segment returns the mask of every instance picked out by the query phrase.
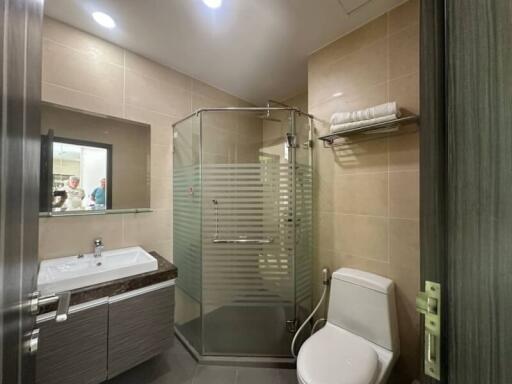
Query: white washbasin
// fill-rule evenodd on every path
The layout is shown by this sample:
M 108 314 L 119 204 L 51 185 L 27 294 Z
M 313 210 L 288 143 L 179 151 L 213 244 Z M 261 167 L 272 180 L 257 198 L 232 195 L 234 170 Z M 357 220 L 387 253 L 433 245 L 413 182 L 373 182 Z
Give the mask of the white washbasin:
M 157 260 L 143 249 L 139 247 L 126 248 L 102 252 L 102 256 L 96 259 L 93 254 L 86 254 L 82 257 L 74 256 L 65 257 L 42 261 L 40 264 L 40 270 L 38 276 L 38 289 L 42 295 L 71 290 L 87 286 L 156 270 L 158 266 Z

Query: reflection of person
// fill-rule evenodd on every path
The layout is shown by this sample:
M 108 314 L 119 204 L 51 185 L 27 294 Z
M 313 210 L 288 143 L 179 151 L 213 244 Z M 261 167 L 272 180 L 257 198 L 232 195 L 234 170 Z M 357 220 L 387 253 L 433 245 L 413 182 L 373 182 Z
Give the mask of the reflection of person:
M 80 178 L 76 176 L 71 176 L 68 180 L 67 185 L 63 188 L 67 195 L 67 198 L 65 202 L 65 207 L 68 209 L 80 209 L 82 206 L 82 201 L 85 197 L 85 193 L 82 188 L 79 187 Z
M 92 192 L 90 197 L 93 202 L 98 206 L 99 205 L 104 206 L 106 201 L 105 193 L 106 187 L 106 180 L 107 179 L 104 178 L 100 179 L 100 186 L 95 188 Z

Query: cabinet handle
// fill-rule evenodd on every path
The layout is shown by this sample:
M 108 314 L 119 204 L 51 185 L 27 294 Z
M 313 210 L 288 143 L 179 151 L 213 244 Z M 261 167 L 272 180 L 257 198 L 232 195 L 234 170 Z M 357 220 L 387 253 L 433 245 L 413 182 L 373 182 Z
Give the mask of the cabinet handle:
M 56 322 L 62 322 L 67 320 L 68 316 L 70 300 L 70 292 L 63 292 L 56 295 L 60 297 L 59 298 L 58 306 L 56 312 L 56 316 L 55 318 Z
M 33 315 L 37 315 L 43 306 L 51 304 L 58 303 L 56 314 L 55 318 L 56 322 L 62 322 L 67 320 L 68 316 L 70 300 L 70 292 L 68 291 L 49 295 L 40 297 L 40 291 L 36 291 L 32 293 L 30 301 L 30 310 Z

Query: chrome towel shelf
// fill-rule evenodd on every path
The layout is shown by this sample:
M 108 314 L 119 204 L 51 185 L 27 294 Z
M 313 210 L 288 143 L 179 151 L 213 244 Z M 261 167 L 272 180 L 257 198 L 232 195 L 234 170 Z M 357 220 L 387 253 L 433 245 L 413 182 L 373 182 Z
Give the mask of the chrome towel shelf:
M 397 131 L 401 128 L 399 127 L 418 122 L 420 116 L 416 115 L 407 115 L 394 120 L 363 126 L 336 132 L 332 132 L 326 135 L 318 137 L 319 140 L 323 141 L 325 147 L 327 148 L 332 147 L 336 139 L 342 138 L 361 133 L 383 133 L 392 131 L 393 132 Z

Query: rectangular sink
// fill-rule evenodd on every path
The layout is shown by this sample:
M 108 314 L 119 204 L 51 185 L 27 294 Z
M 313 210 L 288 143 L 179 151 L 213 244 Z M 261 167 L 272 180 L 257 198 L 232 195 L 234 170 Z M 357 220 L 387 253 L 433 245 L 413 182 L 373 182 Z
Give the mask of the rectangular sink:
M 40 269 L 38 277 L 38 288 L 42 295 L 71 290 L 91 285 L 102 283 L 121 278 L 157 270 L 158 264 L 156 259 L 140 247 L 132 247 L 108 251 L 103 252 L 101 257 L 95 258 L 93 254 L 86 254 L 82 257 L 74 256 L 65 257 L 42 261 L 40 264 Z

